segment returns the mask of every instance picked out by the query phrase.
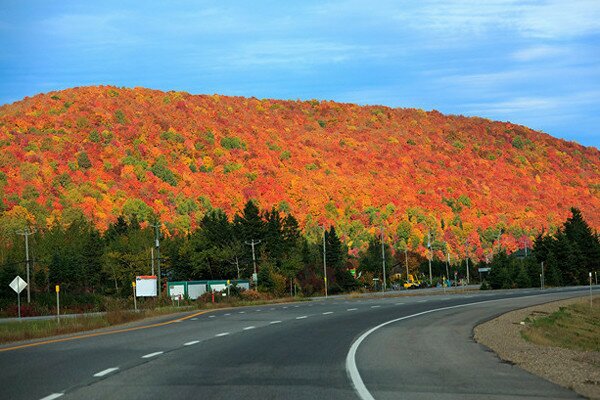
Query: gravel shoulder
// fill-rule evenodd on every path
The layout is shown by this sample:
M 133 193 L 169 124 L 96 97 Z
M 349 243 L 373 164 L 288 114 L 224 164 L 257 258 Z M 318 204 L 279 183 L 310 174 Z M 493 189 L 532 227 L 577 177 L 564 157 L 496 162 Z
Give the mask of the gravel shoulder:
M 526 326 L 520 323 L 526 319 L 549 314 L 557 311 L 559 307 L 581 302 L 584 298 L 575 298 L 566 300 L 543 304 L 507 313 L 475 327 L 474 332 L 474 337 L 477 342 L 493 350 L 502 360 L 513 363 L 526 370 L 562 386 L 571 389 L 587 398 L 600 400 L 600 352 L 588 351 L 578 351 L 554 347 L 539 346 L 522 339 L 521 330 Z

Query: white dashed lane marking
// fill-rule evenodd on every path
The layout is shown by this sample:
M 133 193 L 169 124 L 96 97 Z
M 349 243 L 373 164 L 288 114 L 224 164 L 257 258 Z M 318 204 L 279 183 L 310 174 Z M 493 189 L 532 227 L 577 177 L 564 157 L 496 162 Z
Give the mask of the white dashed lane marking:
M 351 308 L 347 309 L 347 311 L 354 311 L 358 309 L 356 308 Z
M 276 321 L 271 321 L 270 324 L 278 324 L 282 322 L 283 321 L 278 320 Z
M 218 337 L 221 337 L 229 335 L 229 332 L 224 332 L 222 333 L 217 334 L 214 336 Z
M 255 329 L 255 326 L 247 326 L 249 327 L 244 327 L 243 330 L 245 331 Z
M 163 351 L 159 351 L 159 352 L 150 353 L 145 355 L 140 358 L 142 358 L 147 359 L 145 358 L 150 358 L 163 354 Z
M 328 315 L 334 313 L 330 311 L 328 312 L 323 312 L 322 315 Z
M 42 400 L 53 400 L 58 398 L 64 395 L 64 393 L 53 393 L 41 399 Z
M 378 308 L 382 306 L 379 305 L 373 305 L 375 306 L 371 306 L 371 308 Z
M 199 340 L 195 340 L 195 341 L 188 342 L 183 345 L 185 346 L 189 346 L 199 343 Z
M 307 318 L 307 316 L 300 316 L 295 318 L 298 319 L 296 320 L 303 319 Z
M 99 372 L 93 375 L 95 377 L 102 377 L 111 373 L 120 369 L 117 367 L 112 367 L 114 368 L 109 368 L 105 370 Z

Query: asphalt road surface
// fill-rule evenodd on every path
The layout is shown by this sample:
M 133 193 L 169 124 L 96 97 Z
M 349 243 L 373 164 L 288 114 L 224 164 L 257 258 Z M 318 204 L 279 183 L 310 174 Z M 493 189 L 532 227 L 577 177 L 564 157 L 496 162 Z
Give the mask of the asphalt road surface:
M 557 290 L 521 290 L 494 292 L 461 293 L 384 298 L 339 298 L 289 304 L 259 306 L 209 312 L 146 328 L 51 342 L 40 341 L 29 347 L 6 346 L 0 347 L 0 399 L 233 399 L 532 399 L 578 399 L 576 394 L 501 361 L 491 352 L 473 341 L 472 330 L 475 325 L 510 310 L 555 300 L 584 295 L 585 287 Z

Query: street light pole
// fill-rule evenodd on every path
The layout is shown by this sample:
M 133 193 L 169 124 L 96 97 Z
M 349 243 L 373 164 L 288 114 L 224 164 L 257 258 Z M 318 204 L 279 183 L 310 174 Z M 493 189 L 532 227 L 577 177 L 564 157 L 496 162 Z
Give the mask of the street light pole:
M 429 231 L 428 234 L 428 240 L 429 258 L 428 262 L 429 266 L 429 279 L 430 287 L 432 284 L 432 257 L 431 238 L 431 231 Z
M 382 261 L 383 279 L 383 283 L 382 290 L 384 293 L 386 289 L 386 261 L 385 257 L 384 238 L 384 234 L 383 227 L 382 225 L 381 232 L 381 241 Z
M 327 299 L 328 295 L 328 285 L 327 280 L 326 259 L 326 229 L 324 225 L 323 224 L 322 230 L 323 228 L 323 256 L 324 276 L 324 286 L 325 296 Z
M 406 278 L 408 282 L 409 268 L 408 264 L 408 260 L 407 249 L 408 245 L 407 243 L 405 250 L 405 257 L 406 269 L 406 273 L 407 275 Z

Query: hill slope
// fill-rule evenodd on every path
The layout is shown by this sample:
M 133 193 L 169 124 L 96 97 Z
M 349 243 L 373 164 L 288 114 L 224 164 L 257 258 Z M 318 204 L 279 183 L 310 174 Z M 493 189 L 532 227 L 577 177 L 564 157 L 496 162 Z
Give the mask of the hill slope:
M 257 199 L 263 209 L 275 206 L 295 213 L 308 234 L 317 234 L 316 223 L 335 224 L 347 243 L 356 248 L 362 246 L 369 235 L 378 231 L 382 215 L 390 241 L 407 240 L 414 248 L 426 242 L 427 225 L 438 231 L 436 238 L 448 242 L 457 250 L 468 236 L 481 255 L 492 246 L 500 227 L 511 234 L 502 239 L 509 245 L 544 228 L 560 225 L 572 205 L 580 208 L 592 226 L 600 228 L 600 152 L 513 124 L 416 110 L 313 101 L 286 101 L 203 95 L 101 86 L 76 88 L 40 95 L 0 107 L 0 195 L 6 218 L 26 212 L 17 205 L 25 207 L 40 224 L 74 217 L 79 209 L 103 228 L 121 213 L 146 216 L 155 211 L 174 228 L 187 231 L 209 207 L 221 207 L 231 215 L 249 199 Z

